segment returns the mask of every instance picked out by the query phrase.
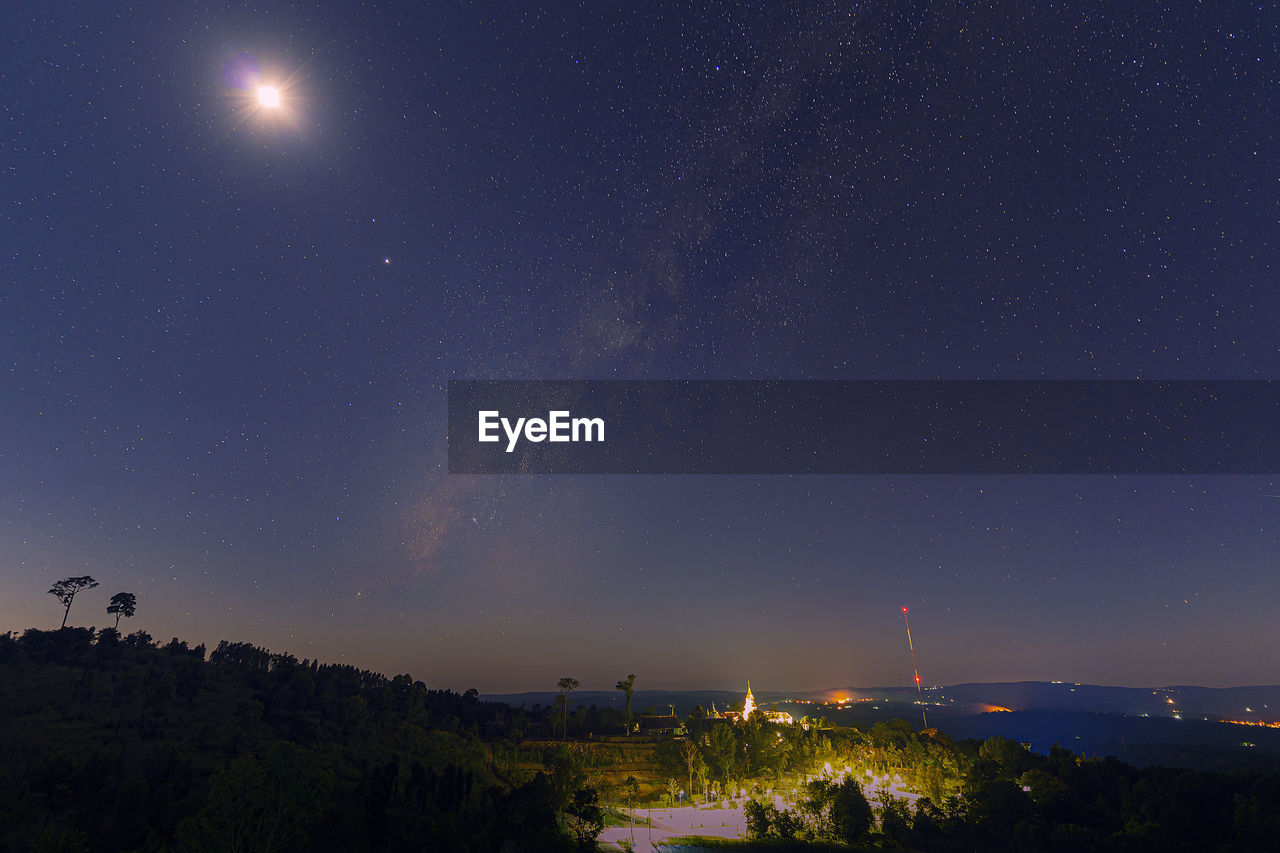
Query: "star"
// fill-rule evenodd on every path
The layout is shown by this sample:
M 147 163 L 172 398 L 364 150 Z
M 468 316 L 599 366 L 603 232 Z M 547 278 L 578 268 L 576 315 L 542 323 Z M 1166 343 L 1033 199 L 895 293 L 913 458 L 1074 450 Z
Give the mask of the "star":
M 301 68 L 284 77 L 268 67 L 265 71 L 255 57 L 244 54 L 233 59 L 224 70 L 224 77 L 231 87 L 229 98 L 237 115 L 233 122 L 238 125 L 250 122 L 265 127 L 298 129 L 305 102 L 305 91 L 302 85 L 303 73 Z
M 281 98 L 279 90 L 274 87 L 265 85 L 258 87 L 257 94 L 259 104 L 268 108 L 274 108 L 279 106 L 281 102 Z

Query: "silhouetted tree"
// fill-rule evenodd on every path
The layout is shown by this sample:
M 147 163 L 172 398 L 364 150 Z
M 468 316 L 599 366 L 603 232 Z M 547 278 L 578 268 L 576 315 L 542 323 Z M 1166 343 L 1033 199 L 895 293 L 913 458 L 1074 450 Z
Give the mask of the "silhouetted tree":
M 911 836 L 911 811 L 906 801 L 890 794 L 888 791 L 881 791 L 877 803 L 880 816 L 880 824 L 879 835 L 886 841 L 896 847 L 908 847 Z
M 873 822 L 873 812 L 854 777 L 847 777 L 842 783 L 833 783 L 826 780 L 817 780 L 805 786 L 809 797 L 801 806 L 802 811 L 812 814 L 820 837 L 852 845 L 859 843 L 869 832 Z
M 83 576 L 79 577 L 69 577 L 56 582 L 48 592 L 56 597 L 65 606 L 64 617 L 61 627 L 65 627 L 71 605 L 76 594 L 85 589 L 89 589 L 99 586 L 98 582 L 90 576 Z
M 755 800 L 748 800 L 744 807 L 745 836 L 749 839 L 762 839 L 767 837 L 772 821 L 771 811 L 773 807 Z
M 564 698 L 563 706 L 562 741 L 567 737 L 567 714 L 569 698 L 569 694 L 579 686 L 579 681 L 571 677 L 562 677 L 558 683 L 558 687 Z
M 599 805 L 599 798 L 597 790 L 588 786 L 576 790 L 571 802 L 565 810 L 566 822 L 580 849 L 587 850 L 595 850 L 595 840 L 603 829 L 605 820 L 603 809 Z
M 107 613 L 116 615 L 116 621 L 115 626 L 118 630 L 119 619 L 123 616 L 130 619 L 134 614 L 136 609 L 136 598 L 133 593 L 121 592 L 113 595 L 107 609 Z
M 840 841 L 852 845 L 857 844 L 866 836 L 872 826 L 873 814 L 870 806 L 855 779 L 849 776 L 839 785 L 834 788 L 830 809 L 830 816 L 835 838 Z
M 631 733 L 631 707 L 634 690 L 634 682 L 636 678 L 636 674 L 631 674 L 625 679 L 619 681 L 616 685 L 616 689 L 625 693 L 625 709 L 626 731 L 628 735 Z
M 722 723 L 711 726 L 707 734 L 707 751 L 712 774 L 723 783 L 727 785 L 728 778 L 736 770 L 736 758 L 739 747 L 733 726 Z
M 634 775 L 629 775 L 623 783 L 621 787 L 621 791 L 626 798 L 628 804 L 629 814 L 629 824 L 631 828 L 631 841 L 634 842 L 635 806 L 635 801 L 639 794 L 639 784 Z

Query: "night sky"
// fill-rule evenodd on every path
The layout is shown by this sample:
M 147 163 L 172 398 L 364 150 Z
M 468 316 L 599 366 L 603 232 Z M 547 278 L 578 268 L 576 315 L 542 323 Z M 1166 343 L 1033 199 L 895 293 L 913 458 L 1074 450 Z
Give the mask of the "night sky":
M 62 609 L 46 589 L 64 576 L 92 574 L 102 585 L 77 597 L 69 624 L 107 626 L 110 594 L 134 591 L 139 609 L 121 628 L 212 644 L 224 638 L 483 692 L 548 689 L 567 674 L 596 689 L 636 672 L 638 689 L 743 686 L 767 691 L 910 682 L 900 607 L 908 604 L 923 681 L 1046 679 L 1133 685 L 1280 683 L 1280 479 L 1273 476 L 889 477 L 449 476 L 446 465 L 446 383 L 451 379 L 739 378 L 822 379 L 1280 379 L 1278 12 L 1270 3 L 930 3 L 698 4 L 350 3 L 233 5 L 16 2 L 0 16 L 0 631 L 58 627 Z M 258 104 L 257 86 L 278 86 L 279 107 Z

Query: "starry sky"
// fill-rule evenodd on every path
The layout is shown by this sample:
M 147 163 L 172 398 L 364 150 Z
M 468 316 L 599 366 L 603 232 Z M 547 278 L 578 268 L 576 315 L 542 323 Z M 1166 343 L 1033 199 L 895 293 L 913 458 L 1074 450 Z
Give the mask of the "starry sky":
M 447 474 L 446 390 L 449 379 L 1280 379 L 1278 11 L 1269 4 L 1056 2 L 574 3 L 14 3 L 0 14 L 0 630 L 58 627 L 62 608 L 45 590 L 62 576 L 92 574 L 103 585 L 76 598 L 69 624 L 107 626 L 110 594 L 134 591 L 138 614 L 121 628 L 212 644 L 223 638 L 485 692 L 551 689 L 562 675 L 602 689 L 634 671 L 638 687 L 800 689 L 910 682 L 900 607 L 907 604 L 924 682 L 1039 679 L 1134 685 L 1280 683 L 1279 484 L 1275 476 L 464 476 Z M 258 104 L 257 86 L 277 87 L 279 107 Z

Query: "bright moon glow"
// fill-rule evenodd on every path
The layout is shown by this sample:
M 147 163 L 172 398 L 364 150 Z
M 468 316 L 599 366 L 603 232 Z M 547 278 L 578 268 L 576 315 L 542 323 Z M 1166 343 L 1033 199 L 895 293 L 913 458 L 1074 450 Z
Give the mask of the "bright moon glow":
M 276 88 L 268 86 L 261 86 L 258 90 L 258 100 L 260 104 L 266 107 L 276 107 L 280 105 L 281 100 L 279 91 Z

